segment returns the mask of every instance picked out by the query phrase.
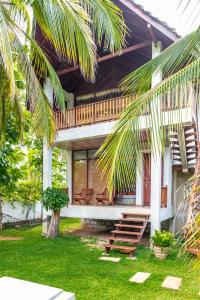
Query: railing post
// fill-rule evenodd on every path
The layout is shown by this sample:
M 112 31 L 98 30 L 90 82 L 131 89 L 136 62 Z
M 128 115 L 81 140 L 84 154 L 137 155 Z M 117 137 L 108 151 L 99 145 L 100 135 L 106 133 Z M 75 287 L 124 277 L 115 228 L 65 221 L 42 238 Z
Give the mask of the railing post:
M 54 113 L 57 129 L 68 128 L 89 124 L 93 124 L 97 122 L 102 122 L 110 120 L 115 120 L 121 112 L 122 113 L 132 100 L 136 96 L 133 95 L 124 97 L 124 96 L 108 100 L 102 101 L 81 106 L 72 108 L 64 111 L 66 112 L 61 112 L 59 111 Z
M 96 108 L 95 110 L 96 106 L 95 108 L 95 103 L 93 103 L 93 107 L 92 110 L 93 114 L 92 123 L 95 123 L 96 119 L 96 114 L 95 116 L 96 112 Z

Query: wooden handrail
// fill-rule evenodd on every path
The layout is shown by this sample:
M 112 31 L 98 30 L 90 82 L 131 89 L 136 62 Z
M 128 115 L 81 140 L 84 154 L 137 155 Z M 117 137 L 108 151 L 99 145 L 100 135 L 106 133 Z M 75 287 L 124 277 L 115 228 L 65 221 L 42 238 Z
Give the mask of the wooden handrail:
M 102 122 L 115 120 L 125 109 L 129 104 L 137 98 L 136 94 L 132 95 L 119 97 L 107 100 L 84 105 L 79 106 L 62 112 L 55 112 L 55 118 L 57 129 L 61 129 L 74 127 Z M 186 107 L 190 107 L 194 109 L 194 92 L 192 86 L 187 87 L 183 85 L 182 87 L 178 87 L 172 92 L 168 93 L 162 97 L 161 106 L 161 111 L 167 111 L 180 108 Z M 147 109 L 143 114 L 148 114 L 149 110 Z M 181 97 L 181 101 L 179 100 Z
M 137 95 L 133 95 L 129 96 L 125 96 L 103 101 L 85 105 L 80 106 L 67 110 L 63 112 L 55 112 L 55 118 L 57 129 L 69 128 L 79 126 L 92 124 L 102 122 L 114 120 L 119 116 L 119 114 L 123 112 L 130 102 L 131 102 L 135 99 Z

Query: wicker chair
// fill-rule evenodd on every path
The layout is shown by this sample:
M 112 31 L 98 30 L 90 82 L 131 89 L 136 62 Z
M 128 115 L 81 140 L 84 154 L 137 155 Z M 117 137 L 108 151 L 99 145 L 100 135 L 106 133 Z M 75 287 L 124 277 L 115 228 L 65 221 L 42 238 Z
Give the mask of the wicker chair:
M 110 201 L 110 200 L 107 188 L 106 187 L 102 193 L 98 193 L 96 196 L 96 205 L 111 205 L 113 204 L 113 200 Z
M 82 205 L 84 204 L 89 205 L 91 202 L 92 197 L 93 193 L 93 189 L 82 189 L 81 193 L 75 194 L 73 196 L 73 204 L 78 204 Z

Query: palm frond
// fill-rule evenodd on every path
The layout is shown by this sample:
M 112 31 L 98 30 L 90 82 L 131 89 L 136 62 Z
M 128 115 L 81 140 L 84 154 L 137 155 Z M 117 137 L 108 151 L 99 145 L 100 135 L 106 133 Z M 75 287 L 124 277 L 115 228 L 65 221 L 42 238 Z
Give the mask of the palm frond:
M 140 96 L 133 101 L 122 114 L 114 129 L 112 134 L 108 137 L 102 146 L 99 151 L 100 156 L 98 165 L 102 172 L 108 176 L 108 183 L 110 191 L 114 188 L 121 190 L 122 186 L 127 187 L 135 181 L 136 171 L 136 163 L 140 156 L 141 149 L 150 149 L 151 146 L 157 151 L 163 151 L 166 137 L 166 126 L 168 123 L 168 128 L 178 128 L 183 120 L 183 116 L 180 112 L 181 108 L 191 107 L 191 100 L 198 101 L 199 91 L 197 88 L 198 95 L 196 95 L 194 90 L 200 78 L 200 72 L 198 72 L 200 67 L 200 58 L 192 62 L 187 66 L 164 80 L 159 84 L 150 90 Z M 142 135 L 146 135 L 146 141 L 141 141 Z M 159 104 L 152 109 L 152 105 L 155 101 Z M 148 132 L 150 130 L 154 131 L 154 136 Z M 167 113 L 164 111 L 167 107 Z M 158 119 L 160 119 L 158 127 Z
M 96 42 L 100 47 L 109 49 L 112 52 L 119 51 L 126 46 L 125 40 L 126 30 L 126 26 L 124 22 L 123 13 L 112 1 L 108 0 L 103 1 L 101 0 L 93 1 L 95 0 L 84 0 L 82 4 L 87 11 L 91 17 L 93 30 L 95 37 Z
M 11 2 L 10 0 L 10 5 L 7 5 L 7 7 L 5 2 L 4 8 L 6 6 L 15 22 L 20 26 L 20 25 L 26 28 L 25 32 L 26 30 L 27 35 L 31 35 L 31 17 L 30 10 L 31 8 L 28 2 L 29 1 L 17 0 L 12 0 Z
M 45 0 L 43 1 L 37 0 L 32 3 L 32 6 L 36 20 L 40 27 L 44 35 L 54 46 L 58 53 L 62 57 L 67 57 L 69 63 L 79 64 L 82 72 L 85 77 L 94 80 L 95 76 L 95 58 L 96 48 L 90 27 L 91 20 L 88 14 L 76 0 L 67 0 L 63 1 L 59 0 L 55 1 L 51 0 Z
M 4 6 L 2 9 L 2 15 L 6 21 L 7 29 L 8 31 L 12 32 L 12 50 L 17 53 L 15 60 L 18 68 L 21 73 L 26 81 L 27 91 L 31 98 L 30 99 L 32 106 L 32 113 L 33 127 L 40 136 L 42 132 L 45 137 L 47 137 L 48 141 L 52 142 L 54 138 L 55 134 L 55 126 L 53 116 L 52 108 L 50 103 L 43 91 L 40 81 L 43 78 L 49 77 L 54 93 L 56 99 L 62 110 L 64 107 L 64 97 L 62 87 L 57 75 L 53 68 L 48 61 L 45 55 L 41 49 L 33 39 L 26 34 L 17 24 L 10 16 L 7 9 Z M 19 34 L 23 34 L 25 38 L 29 41 L 31 50 L 30 54 L 25 51 L 23 46 L 19 38 Z M 37 118 L 42 122 L 38 122 Z M 16 111 L 19 113 L 19 110 Z M 15 105 L 16 108 L 16 102 Z
M 153 74 L 161 69 L 163 73 L 163 78 L 166 78 L 190 63 L 200 56 L 199 43 L 200 45 L 200 27 L 195 31 L 193 32 L 174 43 L 163 51 L 160 55 L 154 58 L 142 66 L 131 73 L 123 80 L 121 84 L 127 94 L 137 93 L 138 92 L 142 93 L 150 89 L 151 85 L 151 79 Z
M 177 11 L 180 11 L 183 16 L 187 16 L 187 19 L 186 24 L 188 23 L 190 27 L 196 22 L 199 17 L 200 13 L 200 2 L 197 0 L 180 0 L 177 9 Z
M 7 26 L 3 12 L 4 11 L 4 7 L 0 4 L 0 64 L 3 65 L 9 81 L 9 87 L 10 97 L 13 99 L 15 95 L 15 83 L 14 68 L 14 64 L 10 42 L 10 34 L 8 30 Z
M 104 1 L 100 0 L 85 0 L 81 2 L 74 0 L 57 1 L 47 0 L 43 1 L 35 0 L 32 5 L 34 11 L 34 15 L 43 33 L 50 41 L 54 46 L 61 58 L 67 58 L 69 63 L 79 65 L 84 77 L 93 81 L 95 78 L 96 54 L 95 36 L 96 38 L 97 44 L 106 47 L 112 52 L 123 49 L 121 48 L 125 46 L 125 40 L 126 26 L 125 26 L 122 13 L 118 7 L 109 0 Z

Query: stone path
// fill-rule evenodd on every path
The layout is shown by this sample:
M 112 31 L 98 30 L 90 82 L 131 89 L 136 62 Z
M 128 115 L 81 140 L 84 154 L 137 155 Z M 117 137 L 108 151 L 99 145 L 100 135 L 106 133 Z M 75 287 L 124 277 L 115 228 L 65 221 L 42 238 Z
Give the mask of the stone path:
M 4 236 L 0 236 L 0 241 L 13 241 L 22 240 L 25 238 L 21 237 L 14 237 Z
M 129 279 L 130 282 L 139 283 L 143 283 L 150 277 L 151 273 L 141 272 L 137 272 L 133 277 Z
M 177 290 L 180 288 L 182 282 L 182 278 L 175 277 L 171 276 L 167 276 L 164 280 L 161 286 L 165 288 L 167 288 Z
M 137 260 L 137 258 L 133 256 L 134 257 L 127 257 L 128 260 Z
M 161 287 L 170 289 L 177 290 L 180 288 L 182 282 L 182 278 L 171 276 L 166 276 L 166 277 L 163 282 L 162 281 Z M 141 284 L 145 282 L 151 275 L 151 273 L 143 272 L 138 272 L 128 280 L 133 283 L 139 283 Z M 107 261 L 118 262 L 122 259 L 121 258 L 115 257 L 105 256 L 103 256 L 98 259 L 100 260 Z M 135 257 L 131 258 L 127 258 L 130 259 L 134 260 L 137 258 Z M 200 293 L 199 294 L 200 296 Z
M 100 257 L 99 260 L 107 261 L 118 262 L 122 259 L 121 258 L 106 256 L 102 256 L 104 257 Z

